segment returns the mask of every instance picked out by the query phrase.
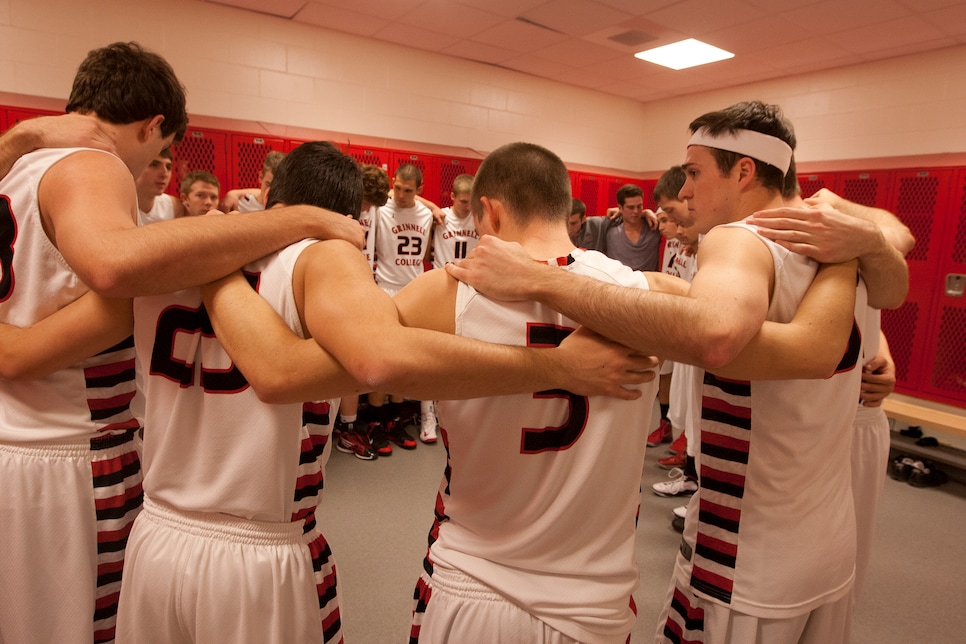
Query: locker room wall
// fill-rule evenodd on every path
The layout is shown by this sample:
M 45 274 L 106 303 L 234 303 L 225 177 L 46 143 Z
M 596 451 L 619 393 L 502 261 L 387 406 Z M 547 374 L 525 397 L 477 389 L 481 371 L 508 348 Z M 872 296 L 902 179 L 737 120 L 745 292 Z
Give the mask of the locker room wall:
M 781 104 L 797 127 L 800 141 L 798 166 L 809 170 L 808 162 L 966 153 L 966 86 L 959 81 L 966 66 L 966 46 L 811 73 L 645 104 L 490 66 L 316 28 L 198 0 L 167 0 L 162 7 L 147 0 L 96 0 L 92 2 L 9 0 L 0 4 L 0 92 L 64 101 L 75 70 L 88 50 L 115 40 L 137 40 L 167 57 L 187 87 L 191 115 L 250 122 L 245 128 L 214 125 L 196 120 L 195 124 L 298 140 L 297 128 L 342 133 L 336 140 L 380 147 L 400 148 L 388 140 L 419 142 L 423 153 L 427 144 L 462 148 L 455 156 L 475 157 L 511 140 L 530 140 L 553 150 L 571 164 L 651 176 L 682 160 L 687 122 L 699 113 L 754 97 Z

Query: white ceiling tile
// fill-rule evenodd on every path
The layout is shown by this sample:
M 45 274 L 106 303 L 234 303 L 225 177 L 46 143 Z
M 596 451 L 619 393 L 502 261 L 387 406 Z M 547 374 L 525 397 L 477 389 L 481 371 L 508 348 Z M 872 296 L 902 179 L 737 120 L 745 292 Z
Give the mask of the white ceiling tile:
M 371 36 L 391 22 L 387 19 L 379 18 L 349 10 L 319 4 L 313 2 L 308 5 L 297 14 L 294 20 L 298 22 L 353 34 Z
M 292 21 L 437 52 L 447 56 L 503 66 L 537 76 L 566 82 L 644 101 L 843 66 L 966 43 L 966 2 L 962 0 L 797 0 L 790 2 L 771 0 L 448 0 L 206 0 L 227 7 L 286 18 L 294 14 Z M 702 68 L 672 72 L 630 57 L 634 52 L 686 38 L 692 36 L 734 52 L 736 58 Z M 633 30 L 653 38 L 638 48 L 610 38 Z M 289 43 L 310 50 L 312 43 Z
M 522 13 L 523 17 L 561 32 L 576 36 L 592 33 L 608 26 L 631 18 L 632 14 L 610 8 L 590 0 L 557 0 L 556 2 L 536 7 Z
M 516 20 L 508 20 L 473 36 L 470 40 L 516 52 L 532 52 L 566 40 L 567 36 Z

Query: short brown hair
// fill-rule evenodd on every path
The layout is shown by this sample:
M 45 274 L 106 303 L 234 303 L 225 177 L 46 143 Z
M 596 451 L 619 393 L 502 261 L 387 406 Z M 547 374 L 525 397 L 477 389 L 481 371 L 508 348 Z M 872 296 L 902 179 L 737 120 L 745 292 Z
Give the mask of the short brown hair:
M 286 156 L 284 152 L 273 150 L 268 152 L 263 163 L 262 170 L 263 175 L 266 173 L 270 172 L 274 175 L 275 171 Z
M 487 197 L 501 200 L 510 214 L 523 224 L 536 219 L 564 222 L 571 216 L 572 201 L 570 178 L 566 167 L 560 158 L 549 150 L 535 144 L 518 142 L 504 145 L 490 153 L 481 164 L 473 183 L 472 211 L 478 218 L 482 213 L 481 197 Z
M 679 195 L 681 189 L 686 181 L 686 174 L 682 166 L 677 165 L 672 167 L 662 174 L 655 186 L 653 192 L 653 198 L 656 203 L 663 199 L 674 201 L 680 200 Z
M 214 185 L 220 189 L 220 183 L 217 177 L 211 173 L 203 170 L 194 170 L 185 174 L 181 181 L 180 188 L 180 194 L 184 195 L 189 193 L 192 185 L 197 182 L 203 182 Z
M 175 133 L 175 142 L 183 138 L 188 121 L 185 105 L 185 91 L 170 65 L 160 56 L 143 48 L 135 42 L 118 42 L 90 52 L 78 68 L 65 112 L 91 113 L 110 123 L 122 125 L 161 115 L 165 118 L 160 128 L 163 138 Z
M 797 141 L 792 124 L 783 115 L 779 106 L 756 101 L 746 101 L 737 103 L 721 110 L 704 114 L 690 123 L 689 128 L 692 134 L 702 128 L 713 136 L 745 129 L 775 137 L 785 142 L 794 151 Z M 708 146 L 721 174 L 725 175 L 731 171 L 741 158 L 750 158 L 755 162 L 756 170 L 759 180 L 764 187 L 780 192 L 783 188 L 784 173 L 781 169 L 750 156 Z
M 474 178 L 471 174 L 461 174 L 454 178 L 451 191 L 453 195 L 458 195 L 472 192 L 472 186 Z

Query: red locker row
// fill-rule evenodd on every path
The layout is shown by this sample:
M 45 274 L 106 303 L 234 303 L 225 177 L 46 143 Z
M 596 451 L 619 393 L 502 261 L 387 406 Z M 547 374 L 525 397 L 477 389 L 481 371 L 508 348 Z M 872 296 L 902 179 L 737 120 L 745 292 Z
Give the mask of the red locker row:
M 898 388 L 901 392 L 960 406 L 966 405 L 966 300 L 963 291 L 966 277 L 966 168 L 939 168 L 931 169 L 902 169 L 868 172 L 834 172 L 803 175 L 799 178 L 803 194 L 810 195 L 824 186 L 850 200 L 896 213 L 914 234 L 918 242 L 907 258 L 910 269 L 910 292 L 905 304 L 896 311 L 883 311 L 883 325 L 897 365 Z M 189 128 L 184 140 L 174 151 L 174 174 L 169 191 L 174 195 L 184 173 L 198 169 L 210 171 L 221 180 L 223 189 L 257 186 L 257 174 L 268 150 L 290 151 L 303 141 L 203 128 Z M 444 206 L 451 205 L 450 193 L 453 179 L 460 173 L 475 173 L 481 160 L 349 145 L 344 151 L 361 162 L 381 166 L 391 173 L 404 162 L 416 165 L 424 174 L 424 196 Z M 625 183 L 634 183 L 644 188 L 645 206 L 654 208 L 651 194 L 655 181 L 571 171 L 572 193 L 586 203 L 588 214 L 599 215 L 616 202 L 616 190 Z M 20 120 L 51 112 L 18 108 L 0 108 L 0 129 L 4 130 Z

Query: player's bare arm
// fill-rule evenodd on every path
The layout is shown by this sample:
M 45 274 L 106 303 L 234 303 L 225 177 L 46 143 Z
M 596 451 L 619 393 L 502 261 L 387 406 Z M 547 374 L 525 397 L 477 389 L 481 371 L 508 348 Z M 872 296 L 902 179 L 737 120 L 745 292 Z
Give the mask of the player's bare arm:
M 759 329 L 767 311 L 773 268 L 771 257 L 764 245 L 745 230 L 719 228 L 708 234 L 699 250 L 699 262 L 702 266 L 685 297 L 651 291 L 643 291 L 607 285 L 533 262 L 520 246 L 485 237 L 468 259 L 446 271 L 493 297 L 506 300 L 535 299 L 544 303 L 611 339 L 632 346 L 642 353 L 706 367 L 719 367 L 733 359 Z
M 64 115 L 41 117 L 22 121 L 11 128 L 0 138 L 0 177 L 5 176 L 18 158 L 36 149 L 50 147 L 85 147 L 106 150 L 114 150 L 114 145 L 95 117 L 73 113 Z
M 321 242 L 304 251 L 297 265 L 296 280 L 305 275 L 303 314 L 310 334 L 371 391 L 394 391 L 419 399 L 456 399 L 498 395 L 567 387 L 580 395 L 605 395 L 636 400 L 640 392 L 623 388 L 654 378 L 648 371 L 654 362 L 625 348 L 610 347 L 608 351 L 595 351 L 576 360 L 574 353 L 588 350 L 579 337 L 561 349 L 533 349 L 491 344 L 401 325 L 396 306 L 371 280 L 367 263 L 355 249 L 338 242 Z M 429 289 L 431 272 L 412 282 L 406 289 Z M 425 299 L 442 308 L 439 298 L 446 295 L 435 291 Z M 399 293 L 403 302 L 416 295 Z
M 472 397 L 536 391 L 547 388 L 560 389 L 591 395 L 595 392 L 602 395 L 633 399 L 637 396 L 624 387 L 651 381 L 655 375 L 653 370 L 658 364 L 657 358 L 642 356 L 630 349 L 581 327 L 572 333 L 555 349 L 524 349 L 487 344 L 461 338 L 453 338 L 469 347 L 482 348 L 488 368 L 497 380 L 513 373 L 515 368 L 519 368 L 519 384 L 487 382 L 486 389 L 479 387 L 488 377 L 477 371 L 478 382 L 469 389 L 477 393 Z M 431 271 L 416 278 L 393 298 L 401 321 L 405 326 L 429 329 L 452 335 L 456 333 L 455 311 L 458 282 L 443 271 Z M 516 359 L 501 366 L 499 352 L 494 363 L 488 353 L 509 351 L 520 358 L 527 354 L 535 358 L 551 360 L 543 366 L 529 366 L 529 361 Z M 557 380 L 557 384 L 540 387 L 538 377 Z M 527 371 L 534 368 L 549 370 L 542 376 Z M 436 399 L 447 399 L 453 396 L 437 395 Z
M 265 403 L 282 404 L 339 397 L 353 393 L 363 393 L 365 388 L 352 378 L 345 369 L 312 338 L 301 338 L 294 333 L 270 305 L 251 286 L 240 271 L 201 287 L 206 309 L 219 342 L 245 377 L 260 400 Z
M 73 365 L 112 347 L 131 335 L 134 326 L 130 299 L 108 299 L 90 292 L 34 324 L 23 328 L 0 323 L 0 378 L 7 380 L 29 380 L 42 378 Z
M 846 348 L 854 317 L 856 261 L 841 264 L 821 265 L 815 279 L 805 295 L 793 319 L 786 323 L 766 321 L 737 357 L 723 367 L 715 370 L 716 374 L 723 377 L 745 380 L 764 379 L 770 380 L 791 379 L 824 378 L 833 374 Z M 646 273 L 651 290 L 686 296 L 690 285 L 687 281 L 661 273 Z
M 360 225 L 350 218 L 309 206 L 296 206 L 235 217 L 184 218 L 143 227 L 136 227 L 136 198 L 130 172 L 113 156 L 96 152 L 78 152 L 53 166 L 41 182 L 39 191 L 42 214 L 49 237 L 81 279 L 97 292 L 110 297 L 125 297 L 169 292 L 212 281 L 286 245 L 307 237 L 343 238 L 361 249 L 365 235 Z
M 869 289 L 869 305 L 875 308 L 896 308 L 902 305 L 908 292 L 908 268 L 902 252 L 889 240 L 893 238 L 898 245 L 912 247 L 904 241 L 909 230 L 888 212 L 870 209 L 883 214 L 877 217 L 855 216 L 839 210 L 826 201 L 810 199 L 810 208 L 783 208 L 755 213 L 747 222 L 758 227 L 762 235 L 797 253 L 803 254 L 824 263 L 836 263 L 858 258 L 860 271 Z
M 741 353 L 725 366 L 714 370 L 715 375 L 742 380 L 772 380 L 826 378 L 834 374 L 846 350 L 853 324 L 856 292 L 856 261 L 822 265 L 800 304 L 793 319 L 786 323 L 766 321 Z
M 880 341 L 878 353 L 863 367 L 863 374 L 860 392 L 860 396 L 863 406 L 870 407 L 881 406 L 882 400 L 894 391 L 896 383 L 896 367 L 885 336 L 880 330 Z

